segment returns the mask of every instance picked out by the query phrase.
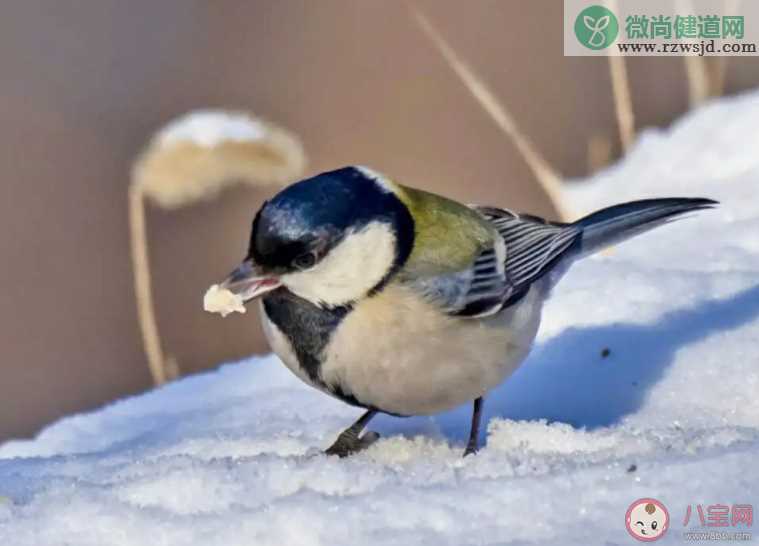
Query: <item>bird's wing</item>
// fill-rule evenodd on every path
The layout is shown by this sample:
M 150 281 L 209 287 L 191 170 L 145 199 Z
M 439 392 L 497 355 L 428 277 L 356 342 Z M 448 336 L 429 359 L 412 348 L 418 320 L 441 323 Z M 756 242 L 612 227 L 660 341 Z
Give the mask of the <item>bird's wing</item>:
M 494 244 L 485 248 L 472 258 L 466 266 L 447 271 L 440 271 L 433 274 L 406 276 L 404 283 L 429 301 L 437 305 L 447 314 L 474 317 L 493 313 L 501 307 L 509 289 L 504 267 L 504 255 L 502 242 L 500 252 Z
M 555 223 L 533 215 L 515 213 L 508 210 L 491 207 L 472 206 L 495 226 L 502 238 L 506 248 L 505 271 L 510 292 L 504 301 L 504 305 L 527 291 L 532 283 L 539 279 L 553 268 L 562 256 L 566 253 L 581 234 L 581 228 L 573 224 Z
M 420 276 L 413 279 L 412 286 L 429 300 L 434 301 L 448 314 L 463 317 L 481 317 L 496 313 L 516 300 L 528 290 L 531 284 L 550 270 L 575 241 L 580 234 L 580 229 L 570 224 L 551 223 L 541 218 L 490 207 L 471 206 L 497 231 L 497 235 L 467 262 L 466 267 L 434 275 Z
M 507 288 L 505 269 L 505 249 L 502 238 L 493 224 L 479 212 L 470 207 L 427 192 L 401 186 L 400 197 L 412 213 L 415 226 L 415 242 L 410 256 L 397 278 L 402 283 L 442 309 L 445 313 L 475 316 L 489 312 L 501 304 Z

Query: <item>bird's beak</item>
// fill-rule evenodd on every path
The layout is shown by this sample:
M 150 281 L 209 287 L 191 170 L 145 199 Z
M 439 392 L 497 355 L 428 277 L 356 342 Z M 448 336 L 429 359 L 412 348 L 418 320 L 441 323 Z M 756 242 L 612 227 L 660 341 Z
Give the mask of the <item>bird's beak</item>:
M 220 287 L 228 290 L 242 298 L 245 303 L 277 288 L 282 284 L 278 278 L 261 274 L 251 260 L 246 260 L 237 268 L 221 283 Z

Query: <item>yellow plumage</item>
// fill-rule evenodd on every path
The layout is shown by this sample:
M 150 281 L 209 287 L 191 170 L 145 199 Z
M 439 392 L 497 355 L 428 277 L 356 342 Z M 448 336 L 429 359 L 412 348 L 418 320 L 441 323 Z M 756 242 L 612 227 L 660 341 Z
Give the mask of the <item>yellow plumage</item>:
M 392 188 L 400 199 L 408 208 L 415 222 L 415 243 L 411 254 L 404 268 L 404 272 L 415 276 L 433 275 L 460 270 L 469 267 L 482 250 L 492 245 L 496 234 L 494 228 L 477 212 L 466 206 L 438 195 L 392 183 Z

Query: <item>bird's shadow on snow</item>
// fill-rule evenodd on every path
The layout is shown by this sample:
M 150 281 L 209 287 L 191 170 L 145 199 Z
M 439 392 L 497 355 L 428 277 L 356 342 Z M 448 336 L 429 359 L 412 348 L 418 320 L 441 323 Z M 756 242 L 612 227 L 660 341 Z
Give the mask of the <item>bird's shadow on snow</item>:
M 536 346 L 528 360 L 502 385 L 490 393 L 486 400 L 483 423 L 495 416 L 518 420 L 546 419 L 589 428 L 613 425 L 642 406 L 650 389 L 661 379 L 680 348 L 715 333 L 738 327 L 759 315 L 759 284 L 725 299 L 706 301 L 694 307 L 670 312 L 651 324 L 616 323 L 598 326 L 570 328 Z M 435 417 L 400 419 L 383 416 L 377 420 L 378 430 L 386 434 L 416 435 L 440 432 L 452 442 L 461 444 L 466 440 L 470 424 L 471 406 L 467 405 Z

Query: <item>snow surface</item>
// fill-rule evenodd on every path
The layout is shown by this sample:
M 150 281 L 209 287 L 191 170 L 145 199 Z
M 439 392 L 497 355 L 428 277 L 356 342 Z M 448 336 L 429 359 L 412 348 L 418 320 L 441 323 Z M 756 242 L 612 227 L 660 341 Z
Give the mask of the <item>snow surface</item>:
M 759 339 L 759 152 L 759 93 L 710 103 L 667 130 L 647 130 L 625 161 L 568 192 L 577 213 L 630 199 L 674 195 L 715 197 L 722 207 L 664 227 L 576 265 L 558 287 L 547 306 L 538 344 L 525 365 L 486 401 L 487 445 L 476 457 L 460 458 L 470 417 L 466 406 L 434 418 L 377 418 L 370 426 L 384 437 L 366 452 L 345 460 L 318 454 L 359 412 L 304 386 L 271 355 L 230 364 L 88 414 L 69 417 L 47 428 L 33 441 L 8 442 L 0 451 L 0 544 L 17 546 L 99 545 L 306 545 L 633 544 L 624 527 L 626 509 L 635 498 L 656 497 L 668 507 L 673 525 L 662 543 L 680 542 L 687 505 L 749 503 L 759 506 L 759 364 L 755 358 Z
M 190 142 L 203 147 L 214 147 L 224 141 L 236 141 L 241 142 L 262 140 L 266 134 L 266 126 L 259 121 L 254 119 L 244 112 L 209 110 L 199 110 L 187 114 L 169 123 L 157 135 L 157 142 L 161 145 L 171 145 L 181 142 Z

